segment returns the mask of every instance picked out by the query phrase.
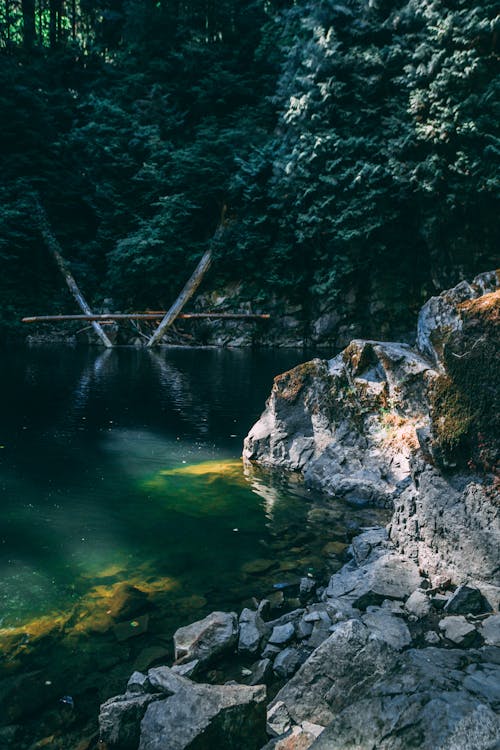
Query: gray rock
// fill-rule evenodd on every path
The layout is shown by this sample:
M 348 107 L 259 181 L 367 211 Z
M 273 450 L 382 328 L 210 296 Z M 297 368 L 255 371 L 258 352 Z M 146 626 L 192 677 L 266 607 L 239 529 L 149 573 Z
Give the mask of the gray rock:
M 483 586 L 483 582 L 498 582 L 498 543 L 499 507 L 491 494 L 473 476 L 461 477 L 444 476 L 436 467 L 429 464 L 423 457 L 416 456 L 412 461 L 412 475 L 415 482 L 395 500 L 394 511 L 390 526 L 390 539 L 406 555 L 419 562 L 419 567 L 427 571 L 434 581 L 443 575 L 459 582 L 466 578 Z
M 139 750 L 190 750 L 215 747 L 242 748 L 246 750 L 258 750 L 265 742 L 265 688 L 236 685 L 209 685 L 197 684 L 174 673 L 167 666 L 149 670 L 148 675 L 151 685 L 158 690 L 156 701 L 148 705 L 140 726 Z
M 298 623 L 296 627 L 296 634 L 298 639 L 302 639 L 307 638 L 312 634 L 313 628 L 313 623 L 305 619 L 305 615 Z
M 395 650 L 400 650 L 411 643 L 411 637 L 410 632 L 406 624 L 403 620 L 380 608 L 376 611 L 369 612 L 362 616 L 362 620 L 371 633 L 391 646 Z
M 276 378 L 265 412 L 246 438 L 243 452 L 244 458 L 279 467 L 303 471 L 306 484 L 333 496 L 342 496 L 355 504 L 371 503 L 384 505 L 401 492 L 400 484 L 408 475 L 408 450 L 403 441 L 390 447 L 385 439 L 382 407 L 388 399 L 402 412 L 413 418 L 424 410 L 423 393 L 429 364 L 407 346 L 393 343 L 354 340 L 343 353 L 329 362 L 314 359 Z M 359 420 L 361 403 L 366 419 Z
M 406 750 L 411 747 L 417 747 L 421 750 L 477 750 L 494 750 L 500 731 L 500 718 L 492 708 L 498 699 L 498 686 L 500 682 L 500 666 L 486 661 L 492 654 L 486 649 L 471 651 L 429 648 L 420 650 L 410 650 L 401 655 L 388 671 L 357 698 L 343 708 L 312 746 L 316 750 L 345 750 L 351 748 L 389 750 Z
M 500 709 L 500 685 L 498 665 L 490 664 L 480 664 L 474 663 L 465 668 L 466 676 L 463 682 L 463 687 L 473 694 L 479 699 L 485 701 L 493 707 Z
M 387 544 L 388 538 L 388 534 L 386 529 L 382 527 L 375 527 L 364 531 L 360 534 L 352 539 L 352 549 L 353 555 L 357 564 L 361 565 L 371 559 L 372 555 L 378 555 L 383 554 Z
M 444 608 L 445 612 L 449 614 L 472 614 L 474 615 L 486 613 L 491 611 L 491 607 L 488 603 L 479 589 L 464 585 L 460 585 L 449 599 Z
M 251 667 L 251 676 L 247 683 L 250 685 L 255 685 L 268 684 L 268 683 L 272 676 L 272 663 L 270 659 L 264 657 Z
M 415 590 L 405 602 L 405 608 L 409 613 L 415 615 L 419 620 L 429 614 L 431 608 L 431 604 L 429 598 L 423 590 Z
M 276 656 L 273 666 L 274 671 L 279 677 L 284 678 L 291 677 L 304 662 L 309 654 L 302 649 L 286 648 Z
M 500 646 L 500 614 L 492 615 L 483 620 L 480 627 L 480 631 L 486 644 L 496 646 Z
M 450 750 L 495 750 L 497 737 L 500 731 L 500 718 L 487 706 L 467 695 L 459 693 L 438 695 L 427 701 L 420 695 L 386 699 L 378 697 L 358 702 L 350 708 L 345 709 L 311 746 L 311 750 L 345 750 L 349 747 L 365 749 L 372 748 L 387 750 L 406 750 L 411 747 L 427 750 L 445 749 Z
M 429 631 L 425 633 L 424 638 L 425 642 L 429 645 L 436 645 L 440 642 L 440 638 L 438 634 L 434 631 Z
M 439 621 L 439 628 L 447 639 L 458 645 L 467 645 L 473 642 L 477 634 L 475 626 L 468 622 L 464 616 L 449 616 Z
M 313 623 L 313 629 L 311 635 L 308 640 L 307 643 L 308 648 L 313 649 L 317 648 L 322 643 L 330 636 L 333 627 L 330 620 L 326 621 L 325 619 L 320 619 Z
M 292 724 L 291 719 L 286 706 L 282 701 L 275 701 L 267 711 L 267 723 L 266 727 L 267 731 L 270 736 L 279 736 L 290 730 Z
M 149 684 L 147 676 L 142 673 L 138 671 L 134 671 L 128 681 L 126 691 L 130 694 L 136 693 L 139 694 L 145 694 L 148 690 Z
M 304 622 L 312 625 L 314 623 L 321 620 L 321 615 L 319 611 L 315 610 L 311 612 L 307 612 L 303 617 Z
M 449 600 L 450 595 L 437 593 L 430 596 L 430 601 L 433 607 L 438 610 L 443 610 Z
M 174 673 L 184 677 L 193 677 L 199 669 L 201 663 L 199 659 L 194 659 L 194 660 L 180 664 L 176 664 L 171 668 Z
M 236 613 L 214 612 L 203 619 L 177 630 L 174 635 L 175 660 L 181 659 L 185 662 L 197 659 L 201 662 L 206 662 L 223 652 L 230 650 L 236 645 L 238 637 L 238 626 Z
M 281 650 L 282 649 L 278 646 L 274 645 L 268 643 L 264 649 L 262 653 L 262 657 L 265 658 L 269 658 L 274 659 L 274 658 Z
M 300 619 L 304 612 L 304 608 L 297 608 L 271 621 L 269 621 L 265 624 L 270 628 L 272 628 L 290 623 L 297 623 Z
M 269 644 L 274 645 L 282 645 L 287 643 L 294 637 L 295 633 L 295 629 L 293 623 L 290 622 L 283 625 L 279 625 L 274 627 L 271 634 L 269 638 Z
M 309 657 L 294 676 L 277 694 L 274 702 L 283 702 L 294 722 L 308 721 L 326 726 L 346 703 L 354 699 L 358 686 L 367 689 L 389 666 L 396 657 L 396 652 L 384 642 L 372 637 L 364 624 L 356 620 L 350 620 L 337 625 L 335 630 Z
M 107 744 L 111 748 L 118 748 L 122 750 L 137 750 L 140 738 L 140 725 L 148 706 L 160 697 L 148 694 L 124 694 L 126 695 L 113 697 L 100 706 L 99 721 L 100 741 Z
M 259 649 L 263 638 L 269 630 L 258 613 L 245 607 L 241 613 L 239 620 L 239 628 L 238 651 L 242 653 L 256 653 Z
M 322 732 L 324 731 L 324 727 L 320 725 L 305 721 L 306 722 L 302 722 L 301 727 L 305 732 L 315 737 L 319 737 Z
M 431 358 L 435 363 L 439 363 L 442 355 L 442 346 L 444 337 L 449 336 L 450 332 L 460 330 L 462 323 L 459 312 L 459 304 L 470 299 L 474 299 L 486 293 L 494 292 L 499 287 L 499 280 L 496 272 L 486 272 L 478 276 L 470 283 L 463 281 L 453 288 L 445 291 L 438 296 L 432 298 L 425 303 L 419 314 L 417 328 L 417 344 L 420 351 Z
M 358 568 L 349 563 L 331 578 L 325 593 L 326 598 L 345 599 L 356 608 L 364 609 L 368 606 L 381 604 L 384 599 L 406 599 L 420 584 L 422 580 L 417 566 L 413 562 L 402 556 L 393 552 L 387 552 L 383 556 Z

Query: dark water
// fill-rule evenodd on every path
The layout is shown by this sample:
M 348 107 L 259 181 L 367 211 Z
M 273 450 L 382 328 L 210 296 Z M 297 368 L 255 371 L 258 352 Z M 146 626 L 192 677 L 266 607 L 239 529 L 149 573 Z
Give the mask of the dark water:
M 274 376 L 305 359 L 301 351 L 262 352 L 170 349 L 153 352 L 125 348 L 105 353 L 60 347 L 43 347 L 3 353 L 0 377 L 0 724 L 19 728 L 0 730 L 0 747 L 29 747 L 37 739 L 49 737 L 45 747 L 69 748 L 100 700 L 121 688 L 133 667 L 145 667 L 154 656 L 169 661 L 172 630 L 217 608 L 238 608 L 250 596 L 278 595 L 279 584 L 296 581 L 301 576 L 336 568 L 348 522 L 374 522 L 376 511 L 356 511 L 312 497 L 297 479 L 244 469 L 240 459 L 243 438 L 261 412 Z M 124 624 L 137 630 L 118 631 L 109 611 L 118 587 L 126 581 L 147 593 L 152 607 L 147 622 L 134 620 Z M 325 513 L 339 543 L 334 554 L 325 548 Z M 71 716 L 58 702 L 64 693 L 76 696 Z

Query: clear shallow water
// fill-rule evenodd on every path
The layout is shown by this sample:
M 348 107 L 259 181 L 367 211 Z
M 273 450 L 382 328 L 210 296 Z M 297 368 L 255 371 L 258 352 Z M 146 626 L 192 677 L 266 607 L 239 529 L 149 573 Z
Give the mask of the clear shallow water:
M 125 579 L 141 568 L 149 575 L 171 575 L 187 592 L 201 594 L 220 576 L 237 569 L 253 556 L 274 512 L 244 477 L 239 461 L 243 437 L 260 413 L 274 374 L 301 361 L 299 352 L 256 354 L 212 350 L 148 352 L 126 349 L 97 354 L 93 351 L 43 347 L 5 357 L 0 376 L 2 400 L 0 434 L 0 618 L 4 627 L 21 624 L 30 618 L 69 607 L 95 581 L 114 569 L 116 579 Z
M 280 583 L 296 582 L 301 575 L 337 565 L 352 520 L 365 525 L 378 520 L 378 510 L 356 510 L 311 496 L 296 478 L 244 469 L 240 460 L 243 438 L 261 412 L 275 375 L 303 361 L 304 353 L 294 351 L 262 352 L 176 349 L 151 352 L 126 348 L 102 353 L 58 346 L 3 352 L 0 379 L 0 704 L 5 710 L 0 725 L 22 721 L 26 713 L 36 716 L 35 737 L 42 737 L 60 723 L 58 695 L 76 693 L 81 716 L 94 714 L 99 701 L 120 690 L 133 667 L 144 667 L 153 648 L 169 654 L 173 630 L 216 609 L 240 608 L 245 598 L 275 594 Z M 108 610 L 118 587 L 126 581 L 147 593 L 152 604 L 147 625 L 122 636 Z M 66 726 L 48 746 L 70 748 Z M 37 696 L 19 706 L 20 685 Z M 326 524 L 338 547 L 325 550 Z

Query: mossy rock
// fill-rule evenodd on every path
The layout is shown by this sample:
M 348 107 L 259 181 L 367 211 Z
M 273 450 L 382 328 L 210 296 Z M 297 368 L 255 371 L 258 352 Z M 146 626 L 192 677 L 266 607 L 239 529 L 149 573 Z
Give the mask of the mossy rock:
M 498 472 L 500 467 L 500 449 L 499 444 L 500 424 L 500 290 L 462 303 L 458 307 L 462 324 L 460 328 L 449 334 L 443 344 L 443 364 L 445 373 L 436 379 L 432 385 L 430 397 L 433 439 L 433 449 L 438 459 L 450 462 L 467 464 L 472 468 L 493 473 Z

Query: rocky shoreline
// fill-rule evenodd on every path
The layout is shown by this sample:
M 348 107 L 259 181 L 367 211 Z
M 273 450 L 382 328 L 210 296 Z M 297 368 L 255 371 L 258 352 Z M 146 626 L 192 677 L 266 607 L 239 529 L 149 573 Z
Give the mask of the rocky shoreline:
M 495 750 L 500 734 L 500 600 L 499 561 L 498 404 L 500 276 L 492 271 L 432 299 L 421 309 L 417 351 L 403 344 L 356 340 L 331 361 L 313 360 L 277 378 L 264 412 L 245 440 L 244 457 L 262 464 L 302 472 L 306 483 L 332 497 L 343 497 L 353 505 L 380 505 L 394 509 L 389 528 L 369 527 L 351 541 L 350 560 L 323 585 L 308 576 L 301 579 L 298 592 L 299 606 L 272 619 L 265 599 L 237 614 L 218 612 L 175 632 L 175 665 L 132 674 L 125 693 L 102 704 L 100 715 L 101 746 L 134 750 L 212 750 L 220 748 L 247 750 L 346 750 L 403 750 L 412 746 L 428 750 Z M 209 680 L 214 663 L 219 667 L 217 679 Z

